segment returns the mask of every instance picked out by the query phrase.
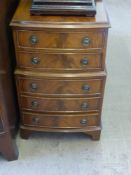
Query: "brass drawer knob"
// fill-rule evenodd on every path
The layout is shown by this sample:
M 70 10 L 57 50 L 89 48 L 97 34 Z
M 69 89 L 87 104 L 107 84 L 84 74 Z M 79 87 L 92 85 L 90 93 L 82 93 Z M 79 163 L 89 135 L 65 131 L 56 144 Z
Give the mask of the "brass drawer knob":
M 33 117 L 32 120 L 32 124 L 36 124 L 34 125 L 39 124 L 40 120 L 40 118 L 38 117 Z
M 86 92 L 88 92 L 90 89 L 89 85 L 86 84 L 82 86 L 82 90 Z
M 89 106 L 87 102 L 83 102 L 81 105 L 81 109 L 83 110 L 87 110 Z
M 31 91 L 35 92 L 36 90 L 37 92 L 38 86 L 36 83 L 31 83 L 30 88 L 31 86 Z
M 35 65 L 39 64 L 40 63 L 40 59 L 38 57 L 34 57 L 31 59 L 31 63 Z
M 82 64 L 80 65 L 84 65 L 82 66 L 87 65 L 89 64 L 88 58 L 83 58 L 84 59 L 81 59 L 80 63 Z
M 80 122 L 81 125 L 87 125 L 88 123 L 87 119 L 81 119 Z
M 32 109 L 33 108 L 37 108 L 39 105 L 38 101 L 35 100 L 31 102 Z
M 33 45 L 37 44 L 39 41 L 38 37 L 34 35 L 32 35 L 29 39 L 30 43 Z
M 85 37 L 82 39 L 82 43 L 84 46 L 88 46 L 89 45 L 91 41 L 89 37 Z

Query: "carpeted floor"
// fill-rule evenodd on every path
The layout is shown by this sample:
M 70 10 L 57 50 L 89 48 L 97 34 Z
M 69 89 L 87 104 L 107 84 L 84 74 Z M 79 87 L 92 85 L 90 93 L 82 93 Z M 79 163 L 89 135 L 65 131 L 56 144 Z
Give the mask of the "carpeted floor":
M 131 101 L 131 0 L 104 0 L 109 14 L 112 27 L 109 33 L 107 60 L 107 64 L 108 76 L 106 86 L 102 119 L 103 121 L 103 129 L 100 142 L 95 142 L 89 139 L 86 135 L 80 134 L 50 134 L 46 133 L 32 136 L 28 141 L 20 139 L 18 135 L 17 142 L 19 150 L 19 161 L 8 162 L 0 158 L 0 175 L 74 175 L 131 175 Z

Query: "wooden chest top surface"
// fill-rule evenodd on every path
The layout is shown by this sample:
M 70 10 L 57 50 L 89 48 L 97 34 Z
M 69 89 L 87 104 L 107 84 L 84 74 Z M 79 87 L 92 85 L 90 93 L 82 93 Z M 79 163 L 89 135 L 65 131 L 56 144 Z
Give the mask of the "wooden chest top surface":
M 77 16 L 79 17 L 73 16 L 32 16 L 31 17 L 30 12 L 29 10 L 31 6 L 31 0 L 21 0 L 20 3 L 19 7 L 18 7 L 14 16 L 11 23 L 11 26 L 18 27 L 24 27 L 43 28 L 65 28 L 105 28 L 109 28 L 110 26 L 109 20 L 102 1 L 97 1 L 96 4 L 97 13 L 95 17 L 91 17 Z

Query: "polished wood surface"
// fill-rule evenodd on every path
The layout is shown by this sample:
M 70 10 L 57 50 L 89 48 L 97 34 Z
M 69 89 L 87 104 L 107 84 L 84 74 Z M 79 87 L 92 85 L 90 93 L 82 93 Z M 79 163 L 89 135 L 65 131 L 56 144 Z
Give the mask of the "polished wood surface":
M 101 54 L 103 53 L 88 53 L 84 52 L 80 53 L 73 52 L 67 53 L 58 53 L 60 52 L 54 53 L 47 53 L 39 51 L 35 52 L 29 51 L 28 52 L 24 51 L 19 51 L 18 50 L 16 60 L 17 58 L 17 67 L 20 69 L 30 70 L 32 69 L 36 71 L 40 71 L 59 72 L 78 72 L 97 71 L 104 70 L 104 56 Z
M 13 31 L 14 41 L 16 53 L 16 66 L 15 73 L 18 97 L 21 116 L 21 137 L 27 139 L 31 133 L 38 131 L 59 132 L 82 132 L 90 135 L 95 140 L 100 138 L 101 128 L 101 116 L 103 99 L 106 76 L 105 65 L 106 50 L 108 30 L 110 26 L 109 21 L 102 2 L 98 0 L 96 4 L 97 10 L 97 15 L 93 18 L 89 17 L 61 16 L 30 16 L 29 10 L 31 4 L 31 0 L 21 0 L 18 8 L 12 20 L 11 24 Z
M 75 128 L 83 128 L 89 126 L 97 126 L 99 123 L 99 117 L 97 113 L 91 114 L 72 115 L 61 115 L 57 114 L 53 115 L 45 114 L 29 113 L 25 112 L 24 114 L 23 112 L 23 125 L 25 126 L 47 128 L 60 128 L 64 129 Z
M 23 0 L 22 2 L 21 0 L 19 7 L 16 12 L 13 18 L 11 25 L 15 27 L 14 28 L 20 27 L 20 29 L 24 28 L 26 31 L 26 28 L 30 28 L 32 30 L 36 29 L 38 30 L 42 29 L 40 28 L 47 29 L 48 27 L 48 31 L 53 28 L 59 28 L 75 30 L 84 31 L 88 29 L 98 28 L 96 29 L 103 28 L 108 28 L 110 27 L 109 20 L 103 4 L 101 1 L 97 1 L 96 6 L 97 13 L 95 17 L 85 17 L 67 16 L 69 17 L 61 16 L 30 16 L 29 9 L 30 5 L 31 7 L 32 0 Z
M 14 92 L 12 80 L 12 72 L 11 67 L 13 67 L 13 65 L 11 61 L 12 58 L 14 58 L 14 54 L 13 49 L 14 51 L 11 35 L 11 31 L 9 28 L 9 23 L 14 13 L 18 1 L 14 0 L 1 0 L 0 3 L 0 151 L 4 157 L 8 160 L 14 160 L 18 158 L 18 152 L 13 138 L 13 134 L 11 133 L 15 133 L 16 115 L 16 109 L 14 96 Z
M 101 99 L 100 97 L 86 98 L 64 98 L 66 99 L 60 98 L 48 98 L 34 97 L 26 96 L 22 95 L 20 98 L 20 102 L 21 108 L 22 110 L 26 110 L 40 112 L 46 112 L 51 113 L 49 112 L 70 113 L 77 113 L 82 112 L 80 113 L 87 112 L 95 112 L 100 110 Z
M 23 77 L 18 77 L 17 83 L 18 89 L 19 92 L 23 94 L 42 96 L 47 96 L 49 95 L 53 97 L 56 96 L 61 96 L 65 97 L 70 96 L 68 97 L 75 96 L 90 96 L 94 95 L 95 96 L 102 95 L 104 84 L 104 79 L 101 78 L 95 79 L 77 80 L 71 79 L 72 80 L 60 79 L 44 79 L 37 77 L 39 78 L 33 77 L 29 77 L 29 75 L 26 79 L 26 77 L 22 78 Z
M 27 31 L 23 30 L 25 31 L 17 31 L 16 33 L 17 43 L 17 47 L 27 48 L 40 49 L 54 48 L 61 49 L 87 49 L 92 48 L 90 49 L 99 48 L 103 48 L 104 44 L 103 39 L 103 33 L 102 31 L 98 32 L 99 31 L 89 32 L 72 32 L 62 32 L 52 31 L 48 32 L 34 31 Z M 83 41 L 86 37 L 89 38 L 90 42 L 89 44 L 84 44 Z M 38 41 L 34 44 L 31 40 L 32 36 L 34 36 L 36 37 Z

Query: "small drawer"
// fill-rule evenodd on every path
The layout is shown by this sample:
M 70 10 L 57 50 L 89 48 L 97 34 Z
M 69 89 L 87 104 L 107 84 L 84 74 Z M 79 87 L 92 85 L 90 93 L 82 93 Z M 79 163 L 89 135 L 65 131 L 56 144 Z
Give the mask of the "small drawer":
M 66 53 L 62 54 L 62 53 L 39 53 L 33 52 L 35 53 L 29 52 L 17 52 L 17 67 L 25 69 L 33 69 L 36 71 L 50 71 L 48 72 L 57 71 L 63 72 L 74 71 L 99 71 L 104 69 L 104 61 L 103 56 L 102 54 L 92 53 L 89 54 L 89 53 Z
M 49 79 L 32 78 L 27 78 L 23 77 L 23 78 L 18 76 L 17 81 L 18 89 L 21 94 L 31 94 L 45 96 L 51 95 L 52 96 L 77 96 L 75 95 L 82 96 L 90 96 L 95 95 L 93 96 L 100 95 L 101 95 L 103 90 L 104 84 L 104 79 L 88 79 L 88 78 L 85 80 L 73 80 Z
M 43 114 L 33 113 L 23 113 L 22 116 L 22 124 L 26 126 L 44 127 L 49 128 L 81 128 L 91 126 L 98 126 L 99 122 L 99 115 L 96 113 L 85 115 L 58 115 L 60 114 L 56 115 Z
M 69 112 L 67 113 L 74 112 L 88 112 L 99 111 L 99 109 L 101 106 L 101 98 L 97 97 L 89 98 L 46 98 L 34 97 L 21 95 L 20 100 L 21 107 L 23 110 L 27 110 L 39 112 Z
M 54 48 L 61 49 L 87 49 L 94 48 L 98 49 L 99 48 L 103 48 L 103 35 L 102 31 L 86 32 L 57 32 L 39 31 L 17 31 L 17 47 L 29 48 L 40 49 Z

